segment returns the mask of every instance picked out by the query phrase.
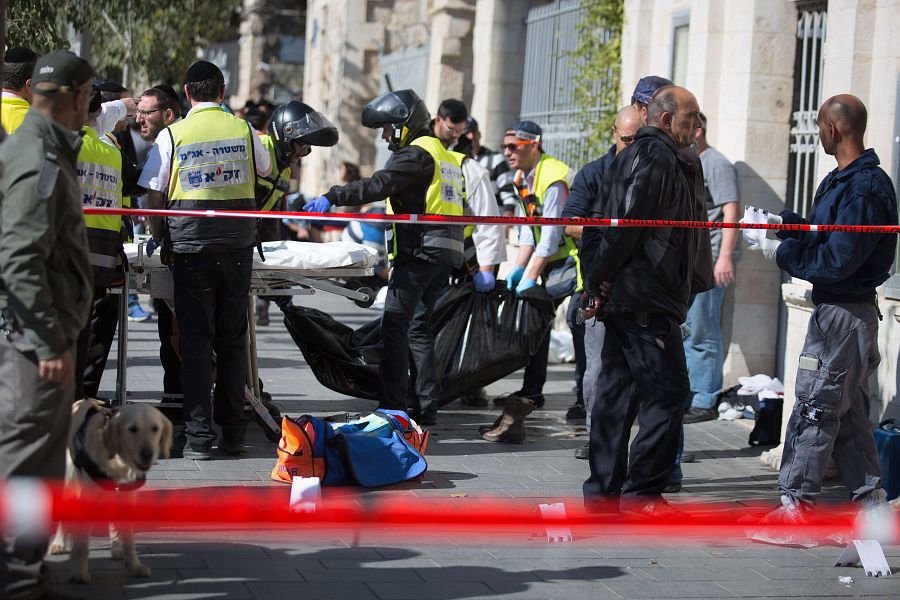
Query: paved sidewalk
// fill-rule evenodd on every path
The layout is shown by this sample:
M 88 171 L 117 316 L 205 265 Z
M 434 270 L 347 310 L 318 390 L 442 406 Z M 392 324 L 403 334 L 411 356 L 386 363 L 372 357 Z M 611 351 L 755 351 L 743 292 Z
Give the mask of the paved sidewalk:
M 302 532 L 251 531 L 213 533 L 138 533 L 138 552 L 154 572 L 149 579 L 128 578 L 121 564 L 110 560 L 108 541 L 96 537 L 91 558 L 93 584 L 68 585 L 65 557 L 52 557 L 52 573 L 63 591 L 93 599 L 293 598 L 404 599 L 531 598 L 625 598 L 900 597 L 900 578 L 866 579 L 861 569 L 832 568 L 840 548 L 789 549 L 735 540 L 638 539 L 626 536 L 587 535 L 567 544 L 550 544 L 523 531 L 520 536 L 425 535 L 413 530 L 394 536 L 346 531 L 306 538 Z M 484 498 L 523 498 L 536 504 L 559 498 L 579 498 L 588 466 L 571 455 L 586 440 L 583 425 L 564 421 L 565 410 L 573 402 L 571 365 L 551 365 L 546 389 L 547 406 L 527 419 L 528 440 L 520 447 L 480 441 L 476 428 L 497 416 L 491 409 L 470 409 L 454 403 L 441 412 L 428 447 L 429 470 L 422 481 L 371 491 L 327 487 L 324 494 L 362 494 L 367 498 L 457 498 L 462 502 Z M 685 465 L 685 492 L 669 496 L 670 501 L 728 502 L 736 512 L 755 512 L 776 502 L 776 475 L 757 459 L 762 450 L 747 447 L 748 423 L 714 421 L 686 427 L 686 449 L 696 454 L 697 462 Z M 259 330 L 260 367 L 267 391 L 287 415 L 369 411 L 375 403 L 342 397 L 318 384 L 272 307 L 272 325 Z M 269 480 L 276 453 L 255 425 L 250 426 L 251 453 L 240 459 L 219 455 L 207 463 L 178 459 L 162 461 L 150 472 L 150 488 L 210 487 L 210 491 L 237 486 L 273 486 L 283 490 L 287 504 L 289 486 Z M 129 340 L 129 390 L 159 395 L 162 379 L 155 322 L 132 324 Z M 360 325 L 378 315 L 333 296 L 317 295 L 301 302 L 328 311 L 347 324 Z M 491 396 L 516 390 L 522 374 L 514 374 L 488 388 Z M 900 571 L 900 546 L 885 548 L 892 570 Z M 845 491 L 840 486 L 828 488 L 828 496 L 845 498 Z M 109 370 L 103 390 L 112 390 L 114 370 Z M 852 576 L 853 584 L 840 583 L 839 576 Z

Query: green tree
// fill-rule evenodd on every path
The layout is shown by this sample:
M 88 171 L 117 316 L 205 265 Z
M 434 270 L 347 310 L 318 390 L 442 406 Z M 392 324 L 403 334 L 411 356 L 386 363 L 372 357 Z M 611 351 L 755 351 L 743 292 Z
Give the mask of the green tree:
M 89 34 L 91 41 L 90 59 L 97 72 L 105 76 L 128 80 L 128 85 L 134 90 L 160 82 L 180 82 L 186 69 L 196 58 L 197 49 L 218 41 L 235 37 L 237 22 L 236 15 L 242 0 L 186 0 L 170 3 L 146 0 L 8 0 L 8 45 L 29 46 L 40 52 L 69 47 L 68 36 L 70 25 L 74 30 Z
M 624 16 L 624 0 L 581 0 L 581 17 L 576 26 L 577 42 L 575 48 L 568 57 L 575 73 L 574 95 L 582 130 L 588 133 L 582 148 L 583 163 L 605 153 L 609 144 L 620 95 L 621 39 Z

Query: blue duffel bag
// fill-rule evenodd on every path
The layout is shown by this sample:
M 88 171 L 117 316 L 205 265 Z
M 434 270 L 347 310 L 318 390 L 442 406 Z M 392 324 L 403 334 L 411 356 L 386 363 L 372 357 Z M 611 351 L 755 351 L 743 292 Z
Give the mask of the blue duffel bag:
M 896 419 L 888 419 L 881 422 L 875 430 L 874 435 L 882 478 L 882 486 L 886 491 L 888 501 L 900 497 L 900 431 L 897 427 Z

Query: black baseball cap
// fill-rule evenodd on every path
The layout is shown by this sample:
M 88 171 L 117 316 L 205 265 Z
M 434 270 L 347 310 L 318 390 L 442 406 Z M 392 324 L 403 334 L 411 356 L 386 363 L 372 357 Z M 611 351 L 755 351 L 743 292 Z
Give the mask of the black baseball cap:
M 535 122 L 528 120 L 523 120 L 515 122 L 508 127 L 506 131 L 506 135 L 513 135 L 520 139 L 532 141 L 540 141 L 543 132 L 541 127 Z
M 40 95 L 50 95 L 69 92 L 93 78 L 93 69 L 89 63 L 68 50 L 57 50 L 39 58 L 34 67 L 32 78 L 32 91 Z
M 640 79 L 635 88 L 631 99 L 631 103 L 639 102 L 643 104 L 649 104 L 654 93 L 659 89 L 673 84 L 670 80 L 659 76 L 648 76 Z

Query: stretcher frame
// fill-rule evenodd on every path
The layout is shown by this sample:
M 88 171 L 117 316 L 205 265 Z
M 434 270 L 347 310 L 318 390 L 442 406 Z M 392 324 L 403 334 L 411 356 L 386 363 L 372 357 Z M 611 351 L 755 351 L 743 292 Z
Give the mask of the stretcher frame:
M 253 301 L 253 296 L 297 296 L 312 295 L 319 292 L 337 295 L 353 301 L 362 306 L 370 305 L 374 300 L 374 291 L 363 286 L 353 290 L 328 280 L 333 279 L 349 279 L 374 275 L 374 267 L 349 266 L 316 269 L 280 268 L 254 268 L 251 274 L 250 291 L 247 312 L 248 326 L 245 350 L 247 379 L 245 396 L 249 404 L 259 413 L 266 411 L 260 398 L 261 392 L 259 384 L 258 351 Z M 117 346 L 118 355 L 114 404 L 121 405 L 131 402 L 153 403 L 159 407 L 181 407 L 180 403 L 165 401 L 173 398 L 164 394 L 162 399 L 127 392 L 128 332 L 127 296 L 131 293 L 148 294 L 152 298 L 172 301 L 174 284 L 170 268 L 145 259 L 144 242 L 139 241 L 136 261 L 130 264 L 126 285 L 120 288 L 118 339 Z M 260 415 L 272 429 L 271 417 Z

